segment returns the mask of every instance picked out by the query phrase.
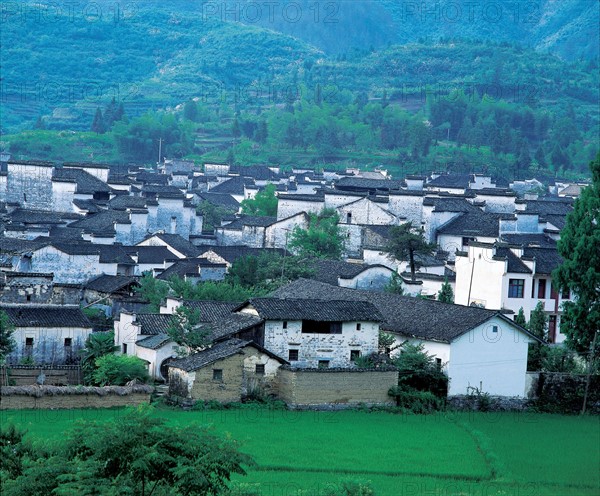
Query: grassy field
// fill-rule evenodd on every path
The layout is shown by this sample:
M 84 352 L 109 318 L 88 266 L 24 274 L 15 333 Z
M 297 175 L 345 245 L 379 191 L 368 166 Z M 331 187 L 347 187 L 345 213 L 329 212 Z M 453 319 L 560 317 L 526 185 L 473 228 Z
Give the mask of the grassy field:
M 291 495 L 301 488 L 310 494 L 342 479 L 370 481 L 378 496 L 501 496 L 569 496 L 600 495 L 600 418 L 517 413 L 487 414 L 460 413 L 423 416 L 357 412 L 293 412 L 280 410 L 252 409 L 214 411 L 185 411 L 160 409 L 155 413 L 179 424 L 193 422 L 212 425 L 216 431 L 240 441 L 243 450 L 254 457 L 259 466 L 241 480 L 250 484 L 260 484 L 264 494 L 270 496 Z M 0 413 L 2 425 L 14 423 L 27 430 L 32 439 L 57 440 L 78 419 L 108 421 L 122 414 L 124 410 L 33 411 L 4 411 Z

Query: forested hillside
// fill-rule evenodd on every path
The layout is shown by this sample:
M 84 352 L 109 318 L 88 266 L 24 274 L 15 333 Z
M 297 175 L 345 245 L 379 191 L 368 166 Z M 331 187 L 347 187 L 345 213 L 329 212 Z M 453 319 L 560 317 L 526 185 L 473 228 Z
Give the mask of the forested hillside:
M 157 161 L 160 139 L 163 155 L 245 163 L 302 164 L 314 167 L 336 164 L 369 167 L 384 165 L 397 174 L 437 169 L 502 172 L 514 177 L 534 174 L 573 175 L 585 173 L 599 146 L 598 63 L 592 51 L 567 60 L 559 57 L 570 45 L 581 49 L 595 40 L 589 23 L 598 12 L 580 2 L 539 0 L 544 17 L 538 22 L 479 22 L 434 22 L 426 16 L 407 24 L 408 7 L 400 2 L 300 2 L 278 4 L 280 11 L 249 10 L 257 4 L 238 2 L 226 11 L 223 3 L 172 2 L 161 4 L 146 2 L 118 5 L 107 0 L 95 3 L 96 11 L 45 10 L 26 2 L 7 9 L 1 30 L 2 94 L 2 148 L 20 157 L 59 160 L 100 160 L 113 163 Z M 465 3 L 440 1 L 435 3 L 439 15 L 449 16 L 451 6 Z M 495 2 L 507 11 L 510 2 Z

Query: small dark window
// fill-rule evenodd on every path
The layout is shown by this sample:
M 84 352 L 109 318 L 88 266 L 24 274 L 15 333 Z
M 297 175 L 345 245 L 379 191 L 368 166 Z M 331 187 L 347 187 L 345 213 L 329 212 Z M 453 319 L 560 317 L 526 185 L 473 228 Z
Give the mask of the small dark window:
M 352 220 L 352 213 L 350 212 L 348 213 L 347 214 L 347 224 L 351 224 Z
M 30 347 L 32 347 L 34 343 L 34 338 L 32 337 L 27 337 L 25 341 L 25 346 Z
M 359 331 L 361 330 L 361 323 L 357 323 L 356 326 L 356 330 Z
M 525 281 L 522 279 L 509 279 L 509 283 L 508 298 L 524 298 L 524 285 Z
M 287 321 L 283 321 L 283 329 L 287 329 L 288 327 L 288 323 Z
M 297 350 L 289 350 L 288 360 L 291 361 L 298 361 L 299 357 L 299 350 L 295 349 Z
M 28 294 L 26 296 L 26 301 L 30 302 L 31 300 L 31 296 L 32 295 Z
M 265 365 L 263 364 L 256 364 L 256 366 L 255 373 L 258 375 L 265 375 Z
M 538 283 L 538 299 L 545 299 L 546 289 L 546 280 L 544 279 L 540 279 Z
M 64 341 L 64 346 L 67 347 L 71 347 L 72 345 L 72 338 L 65 338 Z
M 328 360 L 319 360 L 318 363 L 318 368 L 322 369 L 327 368 L 329 368 L 330 361 Z
M 127 344 L 125 343 L 123 343 L 122 348 L 122 353 L 126 355 L 127 353 Z
M 498 333 L 498 326 L 494 326 L 496 325 L 492 326 L 492 332 L 494 333 Z
M 332 322 L 330 325 L 330 334 L 342 334 L 342 323 L 340 322 Z
M 437 368 L 439 369 L 437 370 L 441 369 L 442 365 L 442 359 L 440 358 L 436 358 L 435 360 Z
M 350 353 L 350 361 L 353 362 L 360 357 L 361 353 L 360 350 L 351 350 Z
M 223 370 L 221 369 L 213 369 L 213 380 L 218 381 L 222 381 L 223 379 Z
M 564 290 L 563 291 L 561 294 L 561 298 L 564 300 L 566 300 L 570 299 L 570 290 L 568 289 Z

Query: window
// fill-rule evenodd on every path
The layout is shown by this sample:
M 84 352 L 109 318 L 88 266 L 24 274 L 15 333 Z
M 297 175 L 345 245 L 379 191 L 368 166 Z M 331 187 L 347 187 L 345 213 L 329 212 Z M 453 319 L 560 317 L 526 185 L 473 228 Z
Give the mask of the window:
M 213 369 L 213 380 L 216 381 L 222 381 L 223 379 L 223 370 L 221 369 Z
M 475 240 L 475 238 L 471 237 L 462 237 L 462 246 L 465 247 L 469 246 L 470 242 L 474 242 Z
M 546 289 L 546 279 L 540 279 L 538 283 L 538 299 L 545 299 Z
M 442 359 L 440 358 L 436 358 L 435 360 L 437 369 L 440 370 L 441 370 L 442 366 Z
M 65 338 L 64 341 L 64 347 L 71 347 L 72 345 L 72 338 Z
M 283 321 L 283 329 L 287 329 L 288 327 L 288 323 L 287 321 Z
M 498 333 L 498 326 L 494 325 L 493 327 L 492 325 L 492 333 Z
M 289 350 L 288 359 L 288 361 L 298 361 L 299 357 L 299 350 L 295 349 L 296 350 Z
M 34 338 L 32 337 L 26 337 L 25 344 L 26 347 L 33 347 L 34 342 Z
M 524 279 L 509 279 L 509 283 L 508 298 L 524 298 Z
M 26 301 L 29 302 L 31 301 L 31 296 L 32 295 L 28 294 L 26 296 Z
M 357 323 L 356 326 L 356 330 L 359 331 L 361 330 L 361 323 Z
M 127 353 L 127 344 L 125 343 L 123 343 L 122 348 L 122 353 L 126 355 Z
M 328 360 L 319 360 L 318 363 L 318 368 L 320 369 L 329 368 L 330 361 Z
M 350 361 L 353 362 L 360 357 L 361 352 L 359 351 L 361 350 L 351 350 L 350 353 Z
M 548 321 L 548 339 L 552 344 L 556 341 L 557 315 L 550 315 Z
M 566 300 L 570 299 L 570 290 L 569 289 L 563 290 L 561 297 L 563 300 Z
M 316 321 L 302 320 L 302 333 L 330 334 L 342 334 L 342 322 L 326 322 Z
M 350 212 L 348 213 L 347 214 L 347 222 L 345 223 L 350 224 L 351 224 L 352 220 L 352 213 Z
M 265 365 L 263 364 L 256 364 L 255 373 L 258 375 L 265 375 Z

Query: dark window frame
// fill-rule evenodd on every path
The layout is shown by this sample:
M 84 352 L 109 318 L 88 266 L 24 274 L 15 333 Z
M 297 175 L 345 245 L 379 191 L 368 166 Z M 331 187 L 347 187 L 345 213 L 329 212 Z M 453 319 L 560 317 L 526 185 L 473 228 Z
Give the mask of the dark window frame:
M 508 294 L 508 298 L 517 298 L 521 299 L 524 298 L 525 283 L 525 279 L 509 279 Z
M 255 374 L 264 376 L 265 374 L 265 364 L 256 364 L 255 367 Z
M 223 382 L 223 369 L 212 369 L 213 375 L 212 373 L 212 377 L 213 381 L 219 382 Z
M 361 354 L 361 350 L 350 350 L 350 361 L 352 362 L 356 361 L 357 358 L 360 358 Z
M 318 360 L 318 368 L 321 369 L 325 369 L 330 367 L 330 360 Z
M 545 299 L 546 297 L 546 290 L 547 284 L 546 279 L 539 279 L 538 281 L 538 285 L 537 298 L 540 299 Z
M 290 349 L 288 352 L 288 361 L 298 361 L 299 359 L 299 350 L 297 349 Z
M 342 322 L 330 322 L 320 321 L 302 320 L 302 328 L 301 332 L 304 334 L 342 334 Z

